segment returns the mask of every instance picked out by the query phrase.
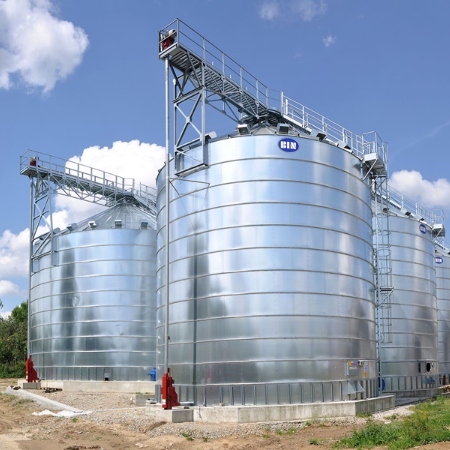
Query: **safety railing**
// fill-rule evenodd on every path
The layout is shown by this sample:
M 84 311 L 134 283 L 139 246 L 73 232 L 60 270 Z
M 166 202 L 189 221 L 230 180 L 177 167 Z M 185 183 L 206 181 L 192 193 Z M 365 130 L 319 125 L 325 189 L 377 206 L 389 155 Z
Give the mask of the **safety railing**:
M 43 175 L 56 182 L 60 182 L 64 185 L 69 185 L 73 183 L 84 190 L 97 194 L 100 188 L 106 193 L 111 191 L 125 195 L 133 196 L 144 200 L 148 203 L 156 205 L 156 190 L 139 182 L 137 182 L 132 178 L 126 178 L 98 169 L 84 165 L 74 160 L 65 160 L 61 158 L 38 152 L 29 150 L 20 156 L 20 173 L 29 176 Z
M 280 111 L 280 95 L 274 96 L 276 91 L 271 91 L 268 86 L 263 83 L 220 49 L 181 20 L 177 19 L 170 23 L 159 32 L 159 47 L 160 57 L 164 57 L 165 50 L 163 47 L 163 43 L 167 35 L 171 30 L 175 30 L 175 43 L 180 46 L 184 47 L 201 59 L 205 63 L 212 67 L 226 79 L 232 81 L 238 85 L 242 91 L 248 93 L 267 108 L 275 108 Z
M 374 153 L 378 153 L 382 161 L 386 162 L 386 143 L 382 141 L 378 134 L 375 132 L 366 133 L 361 135 L 356 134 L 313 110 L 285 96 L 281 93 L 283 116 L 291 119 L 302 127 L 306 131 L 312 133 L 320 133 L 323 139 L 340 147 L 351 151 L 358 156 L 362 158 L 364 154 Z
M 389 187 L 389 196 L 385 193 L 383 194 L 385 199 L 393 211 L 416 219 L 424 222 L 431 226 L 437 223 L 442 223 L 444 219 L 442 210 L 438 213 L 429 209 L 425 208 L 395 189 Z
M 323 133 L 327 141 L 340 147 L 348 149 L 360 157 L 368 153 L 378 153 L 382 161 L 386 162 L 386 145 L 375 132 L 358 135 L 343 127 L 311 109 L 285 96 L 282 91 L 271 89 L 221 50 L 181 20 L 176 19 L 159 31 L 159 55 L 161 59 L 169 56 L 174 48 L 178 47 L 187 49 L 206 65 L 214 69 L 223 79 L 221 97 L 225 101 L 235 99 L 235 85 L 244 93 L 252 97 L 254 103 L 264 105 L 265 109 L 278 112 L 288 121 L 302 128 L 306 133 L 311 133 L 317 130 Z M 226 79 L 229 81 L 228 86 L 233 85 L 232 92 L 227 91 Z M 208 86 L 208 80 L 205 80 L 206 88 L 214 86 Z M 217 80 L 212 82 L 216 88 Z M 258 107 L 253 110 L 259 111 Z

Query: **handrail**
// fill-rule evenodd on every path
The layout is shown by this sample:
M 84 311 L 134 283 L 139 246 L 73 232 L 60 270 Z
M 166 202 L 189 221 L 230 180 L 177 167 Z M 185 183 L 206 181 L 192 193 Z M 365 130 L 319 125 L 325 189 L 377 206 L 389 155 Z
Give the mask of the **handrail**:
M 426 223 L 431 226 L 438 224 L 439 220 L 443 221 L 443 213 L 441 210 L 439 213 L 423 207 L 413 200 L 402 193 L 390 187 L 389 188 L 389 194 L 386 199 L 389 205 L 399 212 L 403 213 L 405 215 L 410 216 Z
M 225 79 L 236 83 L 242 91 L 253 98 L 256 104 L 262 104 L 268 109 L 276 111 L 282 115 L 285 120 L 303 128 L 305 132 L 310 133 L 316 129 L 325 133 L 327 141 L 340 147 L 348 149 L 359 157 L 369 153 L 378 153 L 383 162 L 387 161 L 386 143 L 381 140 L 377 133 L 364 134 L 360 135 L 356 134 L 309 108 L 285 96 L 283 91 L 271 89 L 216 46 L 185 23 L 179 19 L 176 19 L 159 31 L 159 55 L 161 59 L 168 58 L 172 51 L 177 48 L 186 49 L 205 64 L 212 68 Z M 221 94 L 222 99 L 227 102 L 227 93 L 225 89 Z
M 134 197 L 140 201 L 144 200 L 151 204 L 156 206 L 156 189 L 152 188 L 134 180 L 133 178 L 126 178 L 98 169 L 82 164 L 73 160 L 67 160 L 43 153 L 27 150 L 20 158 L 20 173 L 29 176 L 37 176 L 38 173 L 53 176 L 58 176 L 67 183 L 73 181 L 83 186 L 84 190 L 98 194 L 96 187 L 101 187 L 113 192 Z

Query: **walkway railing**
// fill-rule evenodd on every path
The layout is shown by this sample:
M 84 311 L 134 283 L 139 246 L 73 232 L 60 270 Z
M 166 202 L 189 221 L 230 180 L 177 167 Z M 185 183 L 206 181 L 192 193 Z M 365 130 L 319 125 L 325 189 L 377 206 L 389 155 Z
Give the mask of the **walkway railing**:
M 55 187 L 67 195 L 71 195 L 83 199 L 88 199 L 96 203 L 112 206 L 125 198 L 129 199 L 148 208 L 156 214 L 156 190 L 137 181 L 132 178 L 125 178 L 108 172 L 84 165 L 72 160 L 66 160 L 54 156 L 29 150 L 20 157 L 20 173 L 30 177 L 43 177 L 48 181 L 54 183 Z
M 181 20 L 176 19 L 159 31 L 159 59 L 169 58 L 169 63 L 184 73 L 192 79 L 195 86 L 199 85 L 220 96 L 221 100 L 229 103 L 236 107 L 241 115 L 253 116 L 257 119 L 271 111 L 277 112 L 288 122 L 308 133 L 319 131 L 325 135 L 328 142 L 351 151 L 361 158 L 363 154 L 378 153 L 382 161 L 386 161 L 386 145 L 375 132 L 358 135 L 343 127 L 311 109 L 285 96 L 283 92 L 271 89 L 225 53 Z M 205 79 L 201 80 L 201 73 L 206 73 Z M 200 66 L 204 68 L 204 72 L 200 70 Z

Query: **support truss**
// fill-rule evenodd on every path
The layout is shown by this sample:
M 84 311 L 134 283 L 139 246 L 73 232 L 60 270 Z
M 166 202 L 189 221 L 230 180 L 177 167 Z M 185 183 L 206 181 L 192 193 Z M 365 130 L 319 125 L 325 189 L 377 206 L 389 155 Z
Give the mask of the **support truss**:
M 30 253 L 31 261 L 30 270 L 33 271 L 33 262 L 37 254 L 43 257 L 42 248 L 50 238 L 50 249 L 46 254 L 50 252 L 54 255 L 56 250 L 53 236 L 61 230 L 54 229 L 52 217 L 53 209 L 53 195 L 57 194 L 71 197 L 110 207 L 126 200 L 137 205 L 145 208 L 156 217 L 156 195 L 154 189 L 136 182 L 132 179 L 128 179 L 86 166 L 73 161 L 68 161 L 41 153 L 27 151 L 20 159 L 20 173 L 30 178 Z

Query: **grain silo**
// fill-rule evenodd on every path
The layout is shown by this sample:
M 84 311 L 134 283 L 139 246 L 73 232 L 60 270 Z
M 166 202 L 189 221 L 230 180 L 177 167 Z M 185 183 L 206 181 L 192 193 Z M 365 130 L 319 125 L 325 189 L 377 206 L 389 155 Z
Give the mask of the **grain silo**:
M 182 398 L 200 404 L 223 403 L 265 404 L 340 400 L 350 396 L 373 397 L 377 391 L 374 292 L 372 256 L 371 196 L 369 187 L 362 179 L 361 160 L 352 153 L 315 137 L 293 133 L 281 136 L 273 126 L 262 124 L 249 129 L 249 134 L 236 133 L 208 142 L 208 167 L 185 175 L 181 180 L 172 180 L 173 190 L 170 194 L 170 253 L 169 354 L 171 369 Z M 158 176 L 158 355 L 164 354 L 165 272 L 164 169 Z M 188 157 L 193 160 L 201 158 L 205 148 L 198 147 L 189 151 Z M 159 375 L 163 372 L 161 358 L 158 362 Z
M 390 244 L 392 276 L 392 285 L 393 289 L 388 302 L 385 306 L 385 315 L 380 325 L 385 330 L 380 340 L 380 367 L 382 379 L 382 390 L 389 392 L 396 392 L 399 396 L 403 392 L 415 391 L 419 389 L 435 388 L 438 384 L 438 333 L 435 262 L 433 236 L 434 228 L 410 211 L 405 210 L 389 216 Z
M 21 158 L 21 174 L 28 176 L 31 184 L 31 212 L 29 321 L 28 352 L 32 356 L 39 378 L 44 380 L 129 381 L 149 381 L 148 373 L 155 366 L 156 245 L 155 190 L 137 182 L 84 165 L 76 161 L 67 161 L 48 155 L 28 151 Z M 73 223 L 62 229 L 53 226 L 53 203 L 52 198 L 55 193 L 106 206 L 104 211 L 88 219 Z
M 30 350 L 36 368 L 41 379 L 52 380 L 90 380 L 143 381 L 149 379 L 147 374 L 155 364 L 155 277 L 156 245 L 155 232 L 149 225 L 153 218 L 148 211 L 127 203 L 109 208 L 98 215 L 55 233 L 53 245 L 57 247 L 56 260 L 51 258 L 49 234 L 43 237 L 45 241 L 36 257 L 34 271 L 31 278 L 30 317 Z
M 436 266 L 436 286 L 438 325 L 438 353 L 439 373 L 441 380 L 441 384 L 448 384 L 450 381 L 450 259 L 448 253 L 448 248 L 436 246 L 436 253 L 435 258 Z
M 159 32 L 159 58 L 164 61 L 166 74 L 166 165 L 157 178 L 158 244 L 157 273 L 157 353 L 158 383 L 163 372 L 161 398 L 166 409 L 171 409 L 173 397 L 167 388 L 169 375 L 173 375 L 180 398 L 200 405 L 267 404 L 319 402 L 372 398 L 379 394 L 377 364 L 374 267 L 373 262 L 372 195 L 387 177 L 386 145 L 375 132 L 357 135 L 305 106 L 268 87 L 209 41 L 177 18 Z M 231 127 L 221 127 L 225 116 L 235 123 L 236 131 L 227 134 Z M 210 132 L 209 113 L 220 113 Z

